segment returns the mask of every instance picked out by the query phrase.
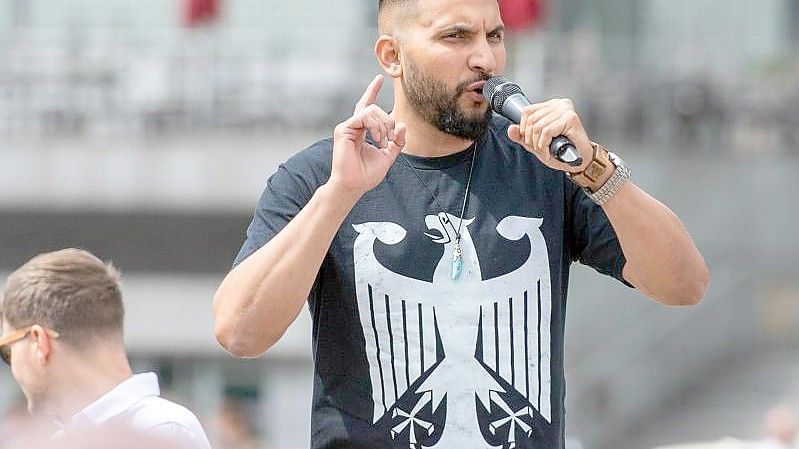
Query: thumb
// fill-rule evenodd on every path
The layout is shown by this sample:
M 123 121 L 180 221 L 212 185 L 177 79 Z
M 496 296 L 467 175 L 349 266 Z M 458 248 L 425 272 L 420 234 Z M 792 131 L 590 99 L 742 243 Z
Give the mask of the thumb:
M 404 123 L 398 123 L 394 129 L 394 136 L 393 140 L 389 142 L 387 149 L 389 154 L 395 159 L 403 149 L 406 143 L 406 137 L 407 125 Z
M 508 127 L 507 134 L 510 140 L 516 143 L 523 145 L 523 139 L 521 135 L 519 126 L 514 124 Z

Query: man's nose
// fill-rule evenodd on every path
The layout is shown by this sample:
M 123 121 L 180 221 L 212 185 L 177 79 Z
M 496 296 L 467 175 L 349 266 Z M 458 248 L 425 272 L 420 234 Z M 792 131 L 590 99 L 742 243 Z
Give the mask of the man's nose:
M 489 75 L 495 73 L 497 66 L 497 60 L 495 50 L 485 37 L 477 40 L 472 53 L 469 59 L 469 65 L 472 70 L 481 72 Z

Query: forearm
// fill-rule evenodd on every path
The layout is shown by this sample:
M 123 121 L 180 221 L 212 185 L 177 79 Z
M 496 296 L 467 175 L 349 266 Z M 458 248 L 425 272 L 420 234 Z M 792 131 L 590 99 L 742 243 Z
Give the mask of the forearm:
M 699 303 L 709 282 L 709 273 L 703 258 L 680 220 L 671 210 L 628 180 L 603 207 L 617 235 L 627 262 L 623 272 L 624 278 L 647 296 L 665 304 L 674 305 L 687 305 Z
M 679 219 L 665 206 L 629 181 L 629 172 L 614 169 L 619 167 L 603 147 L 590 141 L 571 100 L 557 99 L 525 107 L 519 125 L 508 126 L 508 137 L 535 155 L 544 164 L 556 170 L 567 171 L 574 182 L 594 193 L 596 202 L 604 202 L 603 207 L 617 235 L 627 262 L 622 273 L 625 279 L 649 297 L 666 304 L 694 304 L 700 301 L 709 281 L 709 274 L 702 257 Z M 559 160 L 550 153 L 549 145 L 553 138 L 562 135 L 569 138 L 584 161 L 583 165 L 576 169 Z
M 265 245 L 251 255 L 229 272 L 218 289 L 214 298 L 215 335 L 224 348 L 236 356 L 249 357 L 260 355 L 278 340 L 300 312 L 331 243 L 341 224 L 357 200 L 355 196 L 343 194 L 328 185 L 322 185 L 304 208 L 286 226 Z

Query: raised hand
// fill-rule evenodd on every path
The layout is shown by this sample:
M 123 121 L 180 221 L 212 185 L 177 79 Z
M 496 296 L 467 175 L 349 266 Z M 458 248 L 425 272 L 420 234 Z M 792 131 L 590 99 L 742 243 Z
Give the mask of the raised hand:
M 347 194 L 359 197 L 382 182 L 387 172 L 405 145 L 406 124 L 395 123 L 394 119 L 375 103 L 383 83 L 383 76 L 378 74 L 369 85 L 361 98 L 356 105 L 353 116 L 335 127 L 333 137 L 333 158 L 331 175 L 329 184 Z M 374 145 L 366 140 L 367 130 L 377 145 Z

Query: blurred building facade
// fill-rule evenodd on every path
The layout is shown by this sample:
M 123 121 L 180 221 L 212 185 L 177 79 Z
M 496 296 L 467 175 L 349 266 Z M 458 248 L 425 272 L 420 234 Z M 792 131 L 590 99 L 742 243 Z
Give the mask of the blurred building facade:
M 289 155 L 329 133 L 335 123 L 347 117 L 365 84 L 378 69 L 372 54 L 377 1 L 329 0 L 224 0 L 214 24 L 185 27 L 183 0 L 71 0 L 0 0 L 0 273 L 9 271 L 37 253 L 67 246 L 85 247 L 114 262 L 123 270 L 127 309 L 127 338 L 135 369 L 159 372 L 168 395 L 193 406 L 212 432 L 252 433 L 272 449 L 307 447 L 310 414 L 310 322 L 306 312 L 267 357 L 246 361 L 232 359 L 212 340 L 210 303 L 213 292 L 232 261 L 267 176 Z M 677 211 L 699 242 L 715 276 L 706 304 L 695 310 L 675 311 L 652 305 L 623 288 L 582 269 L 574 270 L 568 326 L 569 429 L 587 448 L 622 447 L 634 423 L 653 414 L 714 369 L 767 343 L 795 344 L 797 328 L 795 313 L 783 313 L 797 286 L 791 281 L 799 248 L 790 226 L 799 216 L 790 195 L 799 139 L 799 49 L 799 6 L 793 0 L 705 0 L 687 3 L 662 0 L 562 0 L 547 4 L 548 19 L 538 27 L 509 35 L 509 76 L 520 83 L 532 98 L 573 97 L 592 137 L 619 150 L 634 165 L 636 180 Z M 19 395 L 8 374 L 0 376 L 0 408 L 12 407 Z M 231 409 L 246 420 L 238 428 L 230 424 Z M 780 294 L 770 290 L 769 285 L 785 285 Z
M 42 135 L 135 136 L 192 131 L 324 128 L 338 121 L 368 76 L 376 69 L 370 43 L 374 36 L 374 1 L 291 2 L 236 0 L 221 1 L 218 21 L 207 26 L 183 27 L 186 0 L 115 1 L 111 4 L 97 0 L 56 3 L 46 0 L 3 0 L 0 4 L 0 44 L 5 56 L 0 63 L 0 135 Z M 696 141 L 707 147 L 748 146 L 745 137 L 751 127 L 773 126 L 770 137 L 777 143 L 796 143 L 795 128 L 799 121 L 790 105 L 798 94 L 794 74 L 799 23 L 796 3 L 790 0 L 737 1 L 705 0 L 688 5 L 662 0 L 605 0 L 586 3 L 575 0 L 544 2 L 549 19 L 532 30 L 511 35 L 511 73 L 535 98 L 564 94 L 576 98 L 590 124 L 611 136 L 619 135 L 681 148 Z

